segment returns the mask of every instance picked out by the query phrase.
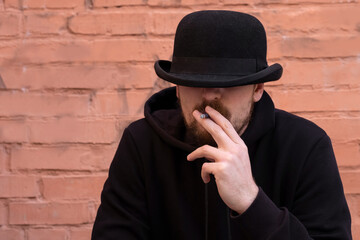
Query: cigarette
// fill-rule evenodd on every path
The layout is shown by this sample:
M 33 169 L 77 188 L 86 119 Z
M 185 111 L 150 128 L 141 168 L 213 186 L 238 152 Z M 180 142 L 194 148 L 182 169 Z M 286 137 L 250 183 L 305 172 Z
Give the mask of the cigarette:
M 200 118 L 205 119 L 206 118 L 210 118 L 210 116 L 206 113 L 204 113 L 200 115 Z

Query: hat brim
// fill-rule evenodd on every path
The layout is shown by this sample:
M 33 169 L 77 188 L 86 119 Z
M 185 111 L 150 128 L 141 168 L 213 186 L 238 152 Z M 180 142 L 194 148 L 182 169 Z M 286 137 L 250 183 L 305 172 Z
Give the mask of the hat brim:
M 244 76 L 231 75 L 199 74 L 184 74 L 170 73 L 171 65 L 171 61 L 161 60 L 156 61 L 154 66 L 156 74 L 161 78 L 174 84 L 179 85 L 191 87 L 231 87 L 247 85 L 279 80 L 282 75 L 283 70 L 280 64 L 276 63 L 256 73 Z

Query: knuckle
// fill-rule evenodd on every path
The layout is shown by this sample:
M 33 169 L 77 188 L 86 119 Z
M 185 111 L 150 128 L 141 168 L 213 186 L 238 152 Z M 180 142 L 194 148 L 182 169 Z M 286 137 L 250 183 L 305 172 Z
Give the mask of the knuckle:
M 237 144 L 236 151 L 239 155 L 240 152 L 240 154 L 244 152 L 247 152 L 248 150 L 247 146 L 245 145 L 247 144 L 241 143 L 239 144 Z
M 240 145 L 242 149 L 247 151 L 248 150 L 247 146 L 243 141 Z
M 204 163 L 203 163 L 202 167 L 202 171 L 206 171 L 208 169 L 209 165 L 209 164 L 210 163 L 206 162 Z
M 216 125 L 213 125 L 209 127 L 209 131 L 213 133 L 217 132 L 218 130 Z
M 209 150 L 210 146 L 208 145 L 203 145 L 203 146 L 199 148 L 199 152 L 202 154 L 206 154 L 209 153 L 210 149 Z
M 231 130 L 233 128 L 232 124 L 228 121 L 226 121 L 223 126 L 225 130 L 226 129 L 227 130 Z
M 225 154 L 224 152 L 223 158 L 225 161 L 223 162 L 232 162 L 234 158 L 233 154 L 232 154 L 228 152 L 226 152 Z
M 238 147 L 236 148 L 234 153 L 237 155 L 241 155 L 243 153 L 243 149 L 240 147 Z
M 206 152 L 209 152 L 210 148 L 210 145 L 206 145 L 208 144 L 202 146 L 202 150 Z
M 226 173 L 228 170 L 230 165 L 226 162 L 222 162 L 219 166 L 218 170 L 219 170 L 220 173 Z
M 248 152 L 241 149 L 238 149 L 235 155 L 238 157 L 240 157 L 241 160 L 247 153 Z

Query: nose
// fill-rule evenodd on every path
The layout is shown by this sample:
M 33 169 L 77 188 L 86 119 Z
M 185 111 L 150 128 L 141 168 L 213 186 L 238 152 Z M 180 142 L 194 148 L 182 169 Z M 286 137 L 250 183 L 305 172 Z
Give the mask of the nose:
M 203 99 L 210 101 L 216 99 L 217 100 L 221 98 L 223 90 L 222 88 L 203 88 L 202 91 L 202 95 Z

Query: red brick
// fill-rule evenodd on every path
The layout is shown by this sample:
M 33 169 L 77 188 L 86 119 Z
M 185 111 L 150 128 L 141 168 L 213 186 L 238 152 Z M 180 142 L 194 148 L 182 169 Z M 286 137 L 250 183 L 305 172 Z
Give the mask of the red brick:
M 347 171 L 343 170 L 345 171 L 340 171 L 341 178 L 344 186 L 344 192 L 347 194 L 359 194 L 360 192 L 360 172 L 358 171 Z
M 11 59 L 17 61 L 25 63 L 39 63 L 62 62 L 118 62 L 141 61 L 154 61 L 158 59 L 168 59 L 172 54 L 172 49 L 173 41 L 160 39 L 152 40 L 138 40 L 121 38 L 123 39 L 119 39 L 90 41 L 86 40 L 74 40 L 70 42 L 62 42 L 58 41 L 42 42 L 31 40 L 25 42 L 16 49 L 12 49 L 13 55 L 17 52 L 22 53 Z M 37 55 L 33 55 L 36 51 Z
M 83 227 L 81 228 L 74 228 L 70 230 L 70 240 L 87 240 L 91 239 L 91 235 L 92 229 L 90 228 Z
M 3 0 L 4 2 L 5 9 L 6 8 L 16 8 L 16 9 L 20 8 L 20 1 L 18 0 Z
M 341 167 L 359 167 L 360 165 L 360 144 L 355 142 L 345 143 L 335 143 L 337 142 L 333 143 L 333 144 L 335 155 L 337 159 L 338 165 Z
M 66 240 L 67 238 L 67 231 L 64 229 L 29 229 L 28 232 L 28 240 L 49 240 L 49 235 L 51 239 L 52 240 Z
M 22 7 L 26 9 L 40 9 L 45 8 L 45 1 L 47 0 L 23 0 Z
M 133 115 L 141 117 L 143 116 L 144 108 L 144 104 L 153 93 L 152 91 L 145 90 L 143 91 L 131 91 L 127 92 L 127 100 L 129 107 L 129 115 Z
M 91 200 L 89 203 L 89 207 L 90 211 L 91 219 L 95 220 L 97 213 L 99 207 L 101 203 L 100 199 L 100 195 L 99 194 L 98 200 Z
M 360 139 L 360 119 L 358 118 L 313 118 L 315 119 L 310 119 L 324 129 L 334 142 L 335 141 L 356 141 Z
M 324 61 L 326 60 L 318 61 L 287 61 L 279 60 L 279 62 L 283 67 L 283 74 L 282 78 L 278 81 L 272 82 L 267 83 L 266 85 L 286 85 L 290 86 L 295 85 L 309 85 L 313 86 L 317 88 L 324 86 L 347 85 L 351 87 L 359 87 L 359 82 L 358 77 L 360 74 L 360 62 L 355 60 L 343 61 L 336 60 L 332 61 Z
M 352 236 L 354 240 L 356 239 L 360 239 L 360 223 L 355 224 L 354 222 L 352 225 Z
M 0 226 L 3 225 L 7 224 L 7 207 L 5 206 L 6 205 L 0 202 Z
M 152 61 L 150 64 L 146 65 L 139 65 L 139 64 L 131 66 L 129 70 L 129 77 L 124 81 L 125 83 L 125 87 L 128 88 L 139 88 L 137 89 L 144 88 L 153 88 L 156 80 L 157 80 L 157 76 L 155 73 L 154 67 L 154 63 Z
M 101 145 L 97 146 L 71 146 L 43 147 L 33 147 L 29 148 L 23 147 L 13 148 L 11 151 L 11 169 L 16 170 L 75 170 L 73 171 L 82 170 L 107 170 L 114 155 L 117 145 L 117 143 L 110 146 L 105 146 Z
M 35 35 L 40 34 L 61 34 L 62 31 L 66 29 L 66 18 L 64 15 L 52 13 L 46 12 L 48 13 L 43 13 L 37 14 L 39 13 L 25 15 L 25 29 L 27 34 L 33 34 Z
M 127 102 L 127 91 L 120 91 L 118 92 L 99 92 L 94 96 L 92 100 L 93 106 L 93 112 L 97 115 L 127 115 L 129 112 L 129 107 L 131 107 Z
M 11 197 L 34 197 L 38 195 L 39 193 L 37 183 L 37 178 L 32 176 L 0 176 L 0 197 L 4 198 Z
M 276 107 L 289 111 L 294 112 L 319 111 L 359 111 L 360 109 L 360 91 L 358 90 L 327 90 L 318 89 L 310 91 L 298 90 L 291 91 L 271 90 L 271 95 Z
M 91 176 L 85 176 L 63 177 L 42 177 L 43 189 L 43 195 L 45 199 L 52 200 L 70 200 L 87 199 L 91 199 L 100 200 L 100 194 L 107 176 L 108 175 L 100 176 Z
M 9 203 L 9 223 L 12 225 L 44 224 L 48 225 L 71 224 L 81 224 L 88 223 L 91 221 L 88 207 L 88 203 L 80 202 L 60 203 L 54 202 L 49 203 Z
M 68 8 L 72 8 L 83 7 L 84 5 L 84 1 L 82 0 L 49 0 L 45 0 L 46 6 L 47 8 L 54 9 Z M 27 0 L 29 1 L 31 0 Z
M 129 5 L 142 5 L 146 4 L 146 1 L 142 0 L 93 0 L 93 6 L 96 7 L 117 7 Z
M 357 3 L 357 0 L 349 0 L 346 2 L 345 2 L 342 0 L 282 0 L 285 2 L 289 4 L 307 3 L 333 3 L 331 4 L 336 3 L 344 4 L 351 3 Z
M 360 239 L 360 219 L 359 215 L 357 215 L 359 208 L 355 209 L 351 208 L 351 206 L 350 205 L 350 209 L 352 220 L 351 230 L 352 232 L 352 236 L 354 240 Z
M 96 215 L 96 214 L 100 206 L 101 202 L 102 201 L 96 201 L 98 202 L 94 202 L 94 206 L 95 204 L 94 208 L 95 212 L 95 217 Z
M 1 13 L 0 16 L 0 36 L 16 36 L 19 34 L 20 30 L 19 25 L 20 27 L 20 15 L 12 13 Z
M 263 0 L 254 0 L 250 2 L 253 4 L 288 4 L 291 6 L 295 6 L 291 8 L 295 10 L 299 3 L 345 3 L 343 4 L 351 3 L 355 3 L 358 1 L 356 0 L 350 0 L 346 2 L 345 2 L 342 0 L 273 0 L 269 1 Z M 244 4 L 244 1 L 242 0 L 223 0 L 225 6 L 228 5 L 235 5 Z
M 158 34 L 175 34 L 176 29 L 178 24 L 183 17 L 191 11 L 183 12 L 178 12 L 180 11 L 173 12 L 167 11 L 165 12 L 157 13 L 153 13 L 150 19 L 149 30 L 147 30 L 151 33 Z
M 288 8 L 268 9 L 262 8 L 256 14 L 260 21 L 263 23 L 269 34 L 275 33 L 276 34 L 287 32 L 292 32 L 296 31 L 303 32 L 311 32 L 312 34 L 317 31 L 327 32 L 342 31 L 356 31 L 358 19 L 358 13 L 360 10 L 360 5 L 336 5 L 334 6 L 331 5 L 327 6 L 312 6 L 314 7 L 292 9 L 290 12 Z
M 25 142 L 29 141 L 28 140 L 28 128 L 25 124 L 25 121 L 21 120 L 0 120 L 0 143 Z
M 147 13 L 143 12 L 109 13 L 105 12 L 96 14 L 92 13 L 88 13 L 82 14 L 75 16 L 70 20 L 69 24 L 69 28 L 73 33 L 82 34 L 108 34 L 113 35 L 136 34 L 143 34 L 145 31 L 145 26 L 147 17 Z
M 218 4 L 219 0 L 181 0 L 181 5 L 205 5 Z
M 0 174 L 5 172 L 7 169 L 8 158 L 9 159 L 8 153 L 5 147 L 0 145 Z
M 162 6 L 173 7 L 183 5 L 187 6 L 192 5 L 205 5 L 216 4 L 220 1 L 218 0 L 180 0 L 182 1 L 176 0 L 148 0 L 148 4 L 151 6 Z
M 0 228 L 0 239 L 5 240 L 24 240 L 24 234 L 23 230 L 18 229 Z
M 51 93 L 47 94 L 41 93 L 37 93 L 6 91 L 2 91 L 4 92 L 0 92 L 0 102 L 8 102 L 12 104 L 0 104 L 0 110 L 1 116 L 51 116 L 74 115 L 86 115 L 89 111 L 89 106 L 90 96 L 87 94 L 57 94 Z
M 355 81 L 355 76 L 359 76 L 360 72 L 360 62 L 358 61 L 338 61 L 336 62 L 332 62 L 331 64 L 325 65 L 324 72 L 324 85 L 347 85 L 352 88 L 358 88 L 360 85 L 359 81 Z
M 88 65 L 54 66 L 26 67 L 6 66 L 0 67 L 0 70 L 3 81 L 7 88 L 12 89 L 19 89 L 23 88 L 28 89 L 40 89 L 65 88 L 96 89 L 115 89 L 138 88 L 152 88 L 156 79 L 156 75 L 153 67 L 153 63 L 148 64 L 124 64 L 104 66 L 105 65 Z
M 0 65 L 2 69 L 3 67 L 1 66 L 5 66 L 3 65 L 8 64 L 14 56 L 16 52 L 16 48 L 18 48 L 14 45 L 9 44 L 7 45 L 0 45 Z M 12 63 L 10 63 L 10 64 L 14 64 Z
M 144 105 L 145 101 L 150 97 L 151 90 L 138 90 L 136 91 L 128 91 L 105 93 L 97 93 L 93 100 L 94 112 L 101 115 L 140 115 L 143 113 Z
M 153 6 L 160 6 L 173 7 L 177 7 L 181 5 L 181 1 L 177 0 L 149 0 L 147 1 L 148 5 Z
M 351 214 L 352 218 L 352 222 L 355 223 L 360 223 L 360 195 L 356 194 L 345 194 L 346 198 Z M 355 237 L 354 239 L 356 239 Z
M 269 58 L 291 57 L 302 58 L 342 57 L 357 57 L 357 52 L 360 52 L 360 44 L 358 44 L 360 40 L 360 36 L 354 35 L 347 36 L 344 34 L 339 35 L 311 35 L 310 37 L 286 36 L 281 37 L 283 38 L 275 37 L 269 38 L 268 43 L 268 54 Z
M 48 8 L 53 9 L 70 9 L 74 8 L 83 7 L 84 5 L 84 1 L 82 0 L 23 0 L 23 8 L 28 9 Z
M 119 130 L 116 125 L 116 121 L 112 120 L 79 120 L 72 118 L 61 118 L 61 119 L 45 121 L 34 121 L 30 123 L 30 141 L 34 143 L 62 143 L 66 142 L 93 143 L 106 143 L 110 144 L 118 141 L 119 137 Z

